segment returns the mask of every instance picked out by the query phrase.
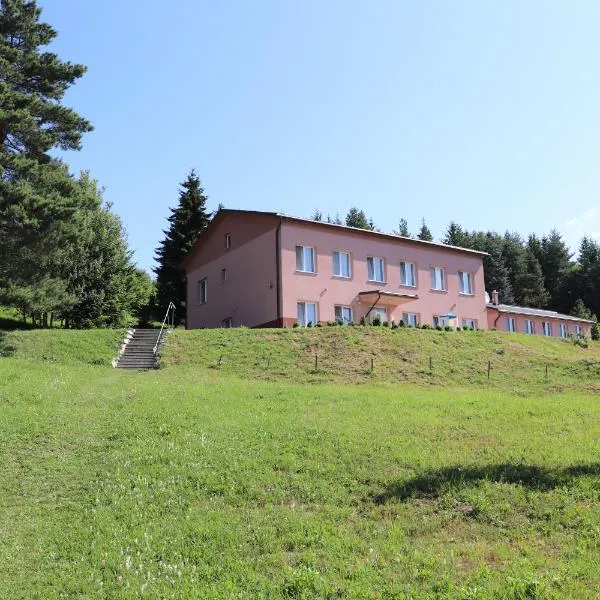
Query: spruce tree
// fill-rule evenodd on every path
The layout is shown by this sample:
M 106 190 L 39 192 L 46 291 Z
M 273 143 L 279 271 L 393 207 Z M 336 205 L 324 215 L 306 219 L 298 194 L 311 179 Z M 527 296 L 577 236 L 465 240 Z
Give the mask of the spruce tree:
M 398 236 L 410 238 L 411 236 L 408 227 L 407 219 L 401 218 L 399 222 L 399 225 L 398 230 L 394 230 L 393 233 Z
M 543 275 L 539 262 L 531 249 L 526 248 L 524 258 L 524 270 L 517 281 L 521 302 L 523 305 L 537 308 L 546 308 L 549 297 L 548 293 L 544 286 Z
M 461 247 L 469 248 L 469 239 L 468 234 L 465 233 L 460 225 L 455 222 L 451 222 L 449 225 L 442 243 L 446 244 Z
M 560 310 L 565 310 L 559 298 L 561 294 L 563 283 L 573 268 L 573 263 L 571 262 L 572 254 L 558 231 L 554 228 L 548 236 L 544 236 L 541 241 L 541 249 L 540 264 L 544 278 L 544 284 L 550 296 L 549 303 L 549 308 Z
M 346 226 L 369 230 L 373 231 L 375 228 L 373 222 L 367 218 L 363 210 L 359 210 L 357 207 L 352 207 L 347 213 L 345 222 Z
M 417 236 L 418 240 L 429 241 L 433 241 L 433 236 L 431 232 L 426 224 L 425 220 L 423 217 L 420 230 Z
M 206 209 L 206 197 L 197 174 L 192 170 L 181 185 L 178 206 L 171 209 L 171 214 L 168 218 L 170 225 L 169 229 L 163 232 L 165 237 L 155 252 L 155 259 L 158 264 L 154 269 L 156 276 L 156 294 L 157 318 L 162 316 L 171 300 L 176 306 L 176 322 L 185 323 L 186 287 L 185 273 L 180 264 L 190 251 L 209 224 L 212 215 Z
M 488 232 L 485 250 L 488 254 L 484 259 L 484 277 L 486 290 L 490 293 L 495 290 L 498 291 L 500 302 L 506 304 L 514 304 L 514 298 L 513 289 L 510 281 L 509 272 L 504 262 L 502 255 L 502 239 L 496 234 Z

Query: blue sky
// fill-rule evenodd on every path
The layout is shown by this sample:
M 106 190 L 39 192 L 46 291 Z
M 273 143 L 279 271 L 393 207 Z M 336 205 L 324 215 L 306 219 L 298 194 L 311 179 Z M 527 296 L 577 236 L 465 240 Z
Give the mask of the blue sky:
M 193 166 L 199 172 L 212 209 L 221 201 L 226 207 L 281 211 L 307 217 L 316 209 L 343 216 L 352 204 L 365 209 L 383 231 L 391 231 L 404 216 L 414 232 L 424 216 L 437 240 L 451 219 L 469 228 L 545 233 L 556 226 L 574 248 L 584 233 L 600 237 L 600 80 L 599 3 L 581 1 L 423 2 L 335 0 L 230 0 L 226 2 L 133 0 L 40 0 L 44 18 L 60 32 L 52 48 L 64 59 L 86 64 L 90 71 L 67 94 L 66 101 L 92 122 L 96 130 L 85 137 L 83 151 L 64 155 L 74 171 L 87 168 L 106 187 L 105 198 L 123 218 L 138 263 L 149 270 L 171 206 L 177 203 L 178 185 Z

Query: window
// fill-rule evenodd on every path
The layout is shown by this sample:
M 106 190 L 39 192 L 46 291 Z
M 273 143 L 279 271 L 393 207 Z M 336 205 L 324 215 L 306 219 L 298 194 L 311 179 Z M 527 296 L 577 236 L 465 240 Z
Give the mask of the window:
M 434 315 L 433 318 L 433 326 L 436 327 L 444 327 L 448 325 L 449 323 L 448 317 L 444 316 Z
M 542 322 L 543 335 L 548 337 L 552 336 L 552 327 L 550 322 Z
M 414 263 L 408 262 L 400 262 L 400 284 L 405 286 L 416 287 L 416 282 L 415 267 Z
M 207 303 L 207 279 L 203 279 L 198 282 L 198 302 L 199 304 L 203 304 Z
M 230 249 L 231 247 L 231 235 L 232 234 L 228 233 L 226 234 L 225 235 L 225 249 Z
M 583 332 L 581 325 L 577 324 L 575 326 L 575 332 L 577 335 L 581 335 Z
M 516 332 L 516 322 L 515 318 L 509 317 L 507 319 L 507 331 L 510 332 Z
M 315 273 L 314 248 L 301 246 L 296 246 L 296 271 L 304 272 Z
M 221 279 L 222 283 L 225 283 L 227 280 L 227 268 L 226 270 L 225 268 L 221 270 Z
M 462 319 L 462 324 L 464 328 L 465 326 L 469 329 L 473 330 L 477 329 L 477 324 L 475 320 L 474 319 L 464 318 L 466 319 Z
M 413 313 L 403 313 L 402 319 L 405 325 L 406 325 L 410 327 L 416 327 L 418 324 L 418 315 Z
M 369 318 L 371 322 L 378 316 L 381 322 L 386 322 L 388 321 L 387 310 L 386 308 L 380 307 L 376 307 L 371 310 L 371 311 L 369 315 Z
M 560 336 L 561 338 L 566 339 L 568 336 L 568 328 L 566 324 L 562 323 L 559 324 Z
M 535 325 L 533 320 L 525 320 L 525 333 L 526 333 L 531 335 L 535 333 Z
M 232 323 L 232 318 L 230 317 L 222 320 L 221 326 L 224 328 L 232 328 L 233 324 Z
M 368 275 L 368 281 L 381 282 L 381 283 L 385 282 L 384 271 L 384 262 L 383 258 L 377 257 L 367 257 Z
M 441 267 L 431 267 L 430 271 L 431 279 L 431 290 L 446 291 L 445 269 Z
M 316 303 L 306 302 L 297 302 L 297 319 L 299 324 L 305 326 L 309 324 L 316 325 L 317 323 L 317 310 Z
M 473 288 L 472 273 L 459 271 L 458 273 L 460 286 L 460 293 L 462 294 L 473 295 Z
M 347 324 L 353 321 L 352 312 L 352 308 L 347 306 L 336 305 L 334 308 L 335 316 L 335 320 L 344 324 Z
M 349 253 L 345 252 L 337 251 L 332 252 L 333 268 L 333 275 L 338 277 L 351 278 L 351 268 L 350 257 Z

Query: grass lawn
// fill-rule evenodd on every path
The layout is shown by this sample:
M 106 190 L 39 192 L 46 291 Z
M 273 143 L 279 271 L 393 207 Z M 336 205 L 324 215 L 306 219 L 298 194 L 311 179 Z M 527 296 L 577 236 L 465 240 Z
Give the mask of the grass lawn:
M 121 371 L 94 364 L 112 353 L 119 337 L 78 332 L 18 332 L 0 342 L 0 452 L 0 598 L 8 598 L 496 598 L 597 598 L 600 582 L 600 410 L 593 372 L 570 370 L 597 357 L 598 348 L 578 349 L 549 339 L 550 346 L 494 334 L 464 338 L 463 345 L 453 351 L 459 372 L 443 377 L 420 366 L 434 341 L 441 349 L 434 359 L 440 366 L 450 353 L 439 332 L 409 332 L 430 338 L 393 337 L 390 331 L 358 342 L 355 362 L 334 373 L 330 360 L 346 346 L 326 330 L 279 338 L 287 332 L 174 332 L 168 343 L 163 369 L 144 373 Z M 363 358 L 377 349 L 378 365 L 395 362 L 400 351 L 396 346 L 426 345 L 402 386 L 395 375 L 366 372 Z M 456 383 L 471 367 L 459 357 L 477 356 L 484 361 L 503 344 L 494 379 Z M 549 356 L 558 369 L 553 380 L 510 380 L 507 369 L 524 361 L 539 370 Z M 324 364 L 316 368 L 301 361 L 316 343 Z M 60 344 L 46 334 L 82 334 Z

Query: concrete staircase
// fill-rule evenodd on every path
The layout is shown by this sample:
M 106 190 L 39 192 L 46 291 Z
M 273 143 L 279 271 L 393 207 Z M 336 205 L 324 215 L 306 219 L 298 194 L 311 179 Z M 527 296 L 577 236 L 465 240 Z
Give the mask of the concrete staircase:
M 154 348 L 160 333 L 160 329 L 134 329 L 132 333 L 126 339 L 122 351 L 115 364 L 116 368 L 144 370 L 152 369 L 156 367 L 157 357 L 154 353 Z M 163 332 L 158 350 L 164 341 L 167 332 L 166 328 Z

